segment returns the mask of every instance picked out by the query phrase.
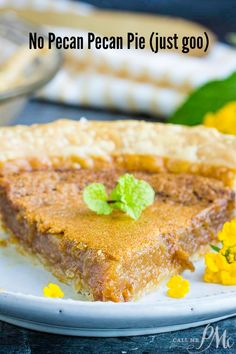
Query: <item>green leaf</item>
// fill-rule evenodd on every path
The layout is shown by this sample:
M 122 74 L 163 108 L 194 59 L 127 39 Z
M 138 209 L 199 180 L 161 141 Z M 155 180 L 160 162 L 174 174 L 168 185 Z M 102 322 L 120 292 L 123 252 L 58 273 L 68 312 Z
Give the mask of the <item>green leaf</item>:
M 108 204 L 107 200 L 108 198 L 104 185 L 99 183 L 92 183 L 85 188 L 83 192 L 83 199 L 89 208 L 90 209 L 98 214 L 109 215 L 112 211 L 112 207 Z
M 145 181 L 136 179 L 132 174 L 126 174 L 120 177 L 116 186 L 111 193 L 109 199 L 115 202 L 113 207 L 121 210 L 127 214 L 134 219 L 138 219 L 145 208 L 153 203 L 155 195 L 153 188 Z
M 122 211 L 128 215 L 132 218 L 136 220 L 140 217 L 144 208 L 143 208 L 138 205 L 134 206 L 129 206 L 129 205 L 122 202 L 116 202 L 113 204 L 113 208 L 118 209 Z
M 132 174 L 126 174 L 120 177 L 116 186 L 113 190 L 110 195 L 109 200 L 106 192 L 104 184 L 95 183 L 91 184 L 84 189 L 83 194 L 83 198 L 85 202 L 90 209 L 94 211 L 98 214 L 102 214 L 107 215 L 111 213 L 113 209 L 118 209 L 124 212 L 134 219 L 138 219 L 145 208 L 153 203 L 155 195 L 155 193 L 151 186 L 145 181 L 136 179 Z
M 206 113 L 211 112 L 215 112 L 227 103 L 231 101 L 236 101 L 236 71 L 234 74 L 227 78 L 223 80 L 217 80 L 209 82 L 199 88 L 192 93 L 181 107 L 177 109 L 177 110 L 169 120 L 169 123 L 188 125 L 192 126 L 193 125 L 201 124 Z
M 227 36 L 227 40 L 230 44 L 235 45 L 236 45 L 236 33 L 228 33 Z
M 217 252 L 221 251 L 220 250 L 220 248 L 214 245 L 210 245 L 213 250 Z

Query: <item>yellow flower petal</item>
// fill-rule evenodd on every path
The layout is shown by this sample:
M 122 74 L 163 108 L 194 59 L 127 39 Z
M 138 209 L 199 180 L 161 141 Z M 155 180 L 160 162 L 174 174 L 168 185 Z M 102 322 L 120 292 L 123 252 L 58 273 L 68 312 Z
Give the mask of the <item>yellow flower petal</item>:
M 207 113 L 205 117 L 204 118 L 204 125 L 208 127 L 214 127 L 215 125 L 215 115 L 212 113 Z
M 175 276 L 174 276 L 168 281 L 167 286 L 169 288 L 167 291 L 167 295 L 174 298 L 181 298 L 185 296 L 189 291 L 190 287 L 189 281 L 185 279 L 184 279 L 179 275 Z
M 229 268 L 229 263 L 227 261 L 226 257 L 219 253 L 217 253 L 216 259 L 216 263 L 219 270 L 228 270 Z
M 167 287 L 172 288 L 170 287 L 178 286 L 178 285 L 182 280 L 183 278 L 179 275 L 175 276 L 174 276 L 170 278 L 167 284 Z
M 64 296 L 64 294 L 60 287 L 56 284 L 50 283 L 45 287 L 44 286 L 43 292 L 45 297 L 56 298 L 63 298 Z
M 215 281 L 215 275 L 218 273 L 214 273 L 207 268 L 206 268 L 203 278 L 205 282 L 207 282 L 214 283 Z
M 232 262 L 234 263 L 230 264 L 230 271 L 233 276 L 236 277 L 236 262 Z
M 234 101 L 228 103 L 216 112 L 212 113 L 212 112 L 206 114 L 203 120 L 203 124 L 208 127 L 212 127 L 217 129 L 223 133 L 231 134 L 236 135 L 236 101 Z
M 226 285 L 231 285 L 232 279 L 232 278 L 229 272 L 224 270 L 220 272 L 220 276 L 221 284 Z
M 212 272 L 216 272 L 220 269 L 218 267 L 217 260 L 218 254 L 213 253 L 209 253 L 205 255 L 205 263 L 208 269 Z
M 235 247 L 236 245 L 236 219 L 231 220 L 233 221 L 227 222 L 225 223 L 222 229 L 218 234 L 218 239 L 223 243 L 224 247 Z

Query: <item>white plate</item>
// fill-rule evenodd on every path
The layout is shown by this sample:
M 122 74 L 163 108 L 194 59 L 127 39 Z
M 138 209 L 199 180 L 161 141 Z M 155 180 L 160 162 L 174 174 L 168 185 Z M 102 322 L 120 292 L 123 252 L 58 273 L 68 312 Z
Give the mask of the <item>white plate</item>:
M 130 303 L 94 302 L 85 301 L 75 294 L 70 287 L 60 283 L 52 275 L 37 264 L 33 264 L 25 257 L 16 253 L 13 247 L 0 248 L 0 286 L 3 290 L 0 294 L 0 319 L 7 322 L 28 328 L 46 332 L 82 336 L 124 336 L 157 333 L 193 327 L 231 316 L 236 314 L 236 287 L 229 287 L 212 284 L 207 284 L 202 281 L 203 267 L 202 261 L 196 264 L 197 270 L 193 273 L 186 271 L 184 276 L 190 280 L 191 286 L 191 292 L 183 299 L 176 300 L 169 298 L 165 295 L 166 290 L 164 285 L 156 292 L 143 298 L 139 301 Z M 49 299 L 42 296 L 42 289 L 49 282 L 54 282 L 60 285 L 65 293 L 65 299 Z

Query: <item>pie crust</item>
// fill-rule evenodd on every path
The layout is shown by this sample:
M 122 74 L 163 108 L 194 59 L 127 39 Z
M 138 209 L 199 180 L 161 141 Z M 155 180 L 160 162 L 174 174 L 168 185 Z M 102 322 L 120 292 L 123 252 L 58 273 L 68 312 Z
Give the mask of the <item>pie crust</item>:
M 236 137 L 219 133 L 217 130 L 201 126 L 191 127 L 158 123 L 152 123 L 141 121 L 88 121 L 82 118 L 80 121 L 64 120 L 59 120 L 52 123 L 40 125 L 7 127 L 0 128 L 1 153 L 0 158 L 0 171 L 5 172 L 16 172 L 20 170 L 30 170 L 46 168 L 91 168 L 98 169 L 112 167 L 124 168 L 129 171 L 136 170 L 142 170 L 157 172 L 188 173 L 212 177 L 219 179 L 232 188 L 236 189 Z

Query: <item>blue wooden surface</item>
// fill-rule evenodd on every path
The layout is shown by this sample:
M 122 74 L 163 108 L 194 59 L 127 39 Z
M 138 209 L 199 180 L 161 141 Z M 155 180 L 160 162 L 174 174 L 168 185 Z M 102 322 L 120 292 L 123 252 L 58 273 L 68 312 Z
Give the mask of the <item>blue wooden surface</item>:
M 149 353 L 154 354 L 158 353 L 163 354 L 187 354 L 189 347 L 193 341 L 199 345 L 196 341 L 201 339 L 204 327 L 198 327 L 194 329 L 180 331 L 160 334 L 147 336 L 127 337 L 119 338 L 96 338 L 74 337 L 46 334 L 27 330 L 4 323 L 0 323 L 0 353 L 13 354 L 76 354 L 85 353 L 98 354 L 102 353 L 107 354 L 114 354 L 118 353 L 123 354 L 129 353 L 140 354 L 144 354 Z M 218 325 L 221 336 L 226 329 L 227 336 L 231 336 L 236 341 L 236 318 L 228 320 L 224 320 L 213 325 L 214 329 Z M 236 354 L 236 344 L 235 342 L 231 349 L 224 349 L 221 343 L 218 348 L 214 340 L 209 348 L 203 352 L 209 354 Z
M 77 338 L 46 334 L 27 330 L 4 323 L 0 323 L 0 353 L 15 354 L 22 354 L 34 353 L 41 354 L 53 353 L 57 354 L 66 353 L 70 354 L 85 353 L 159 353 L 163 354 L 168 353 L 173 353 L 180 354 L 189 352 L 187 349 L 193 340 L 200 340 L 205 326 L 187 330 L 155 335 L 123 338 Z M 88 0 L 87 2 L 101 7 L 128 10 L 144 11 L 148 12 L 183 16 L 184 17 L 196 20 L 208 26 L 217 32 L 220 38 L 224 39 L 227 32 L 236 31 L 236 0 L 200 0 L 196 1 L 184 0 L 133 0 L 129 1 L 113 0 Z M 17 118 L 14 123 L 29 124 L 36 122 L 47 122 L 59 118 L 65 117 L 75 119 L 85 116 L 90 119 L 123 119 L 131 117 L 126 114 L 99 111 L 46 103 L 44 102 L 31 101 Z M 231 349 L 226 349 L 220 344 L 218 348 L 214 340 L 211 345 L 204 353 L 224 353 L 231 354 L 236 353 L 236 317 L 230 319 L 221 321 L 212 326 L 216 329 L 218 325 L 219 335 L 226 329 L 226 335 L 232 339 L 235 343 Z M 141 116 L 133 116 L 130 118 L 141 118 Z

